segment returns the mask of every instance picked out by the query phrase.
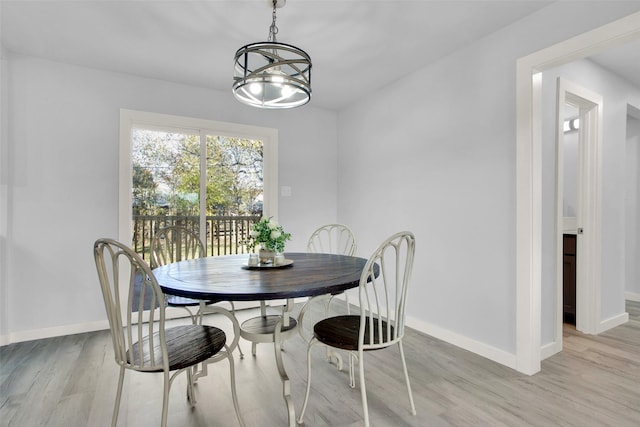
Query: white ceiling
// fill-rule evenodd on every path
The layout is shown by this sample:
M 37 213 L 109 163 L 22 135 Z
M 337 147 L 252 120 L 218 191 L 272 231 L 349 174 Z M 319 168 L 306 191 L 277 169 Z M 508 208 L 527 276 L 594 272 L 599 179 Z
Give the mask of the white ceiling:
M 47 58 L 58 61 L 221 90 L 231 90 L 234 52 L 244 44 L 266 40 L 271 20 L 271 10 L 266 0 L 150 1 L 128 1 L 100 0 L 70 1 L 48 0 L 43 1 L 1 0 L 1 44 L 9 51 Z M 277 12 L 278 41 L 296 45 L 309 53 L 313 62 L 312 79 L 313 95 L 311 103 L 322 108 L 338 109 L 358 98 L 426 65 L 547 5 L 551 1 L 495 1 L 477 0 L 461 1 L 341 0 L 291 0 Z M 636 67 L 628 78 L 640 79 L 640 62 L 608 53 L 600 57 L 603 61 L 624 60 Z

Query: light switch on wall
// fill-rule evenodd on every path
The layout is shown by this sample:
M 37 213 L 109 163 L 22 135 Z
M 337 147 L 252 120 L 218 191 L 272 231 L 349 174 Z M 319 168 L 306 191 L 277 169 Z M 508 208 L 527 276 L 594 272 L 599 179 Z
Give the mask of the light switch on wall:
M 290 197 L 292 194 L 292 190 L 290 186 L 281 186 L 281 196 L 284 197 Z

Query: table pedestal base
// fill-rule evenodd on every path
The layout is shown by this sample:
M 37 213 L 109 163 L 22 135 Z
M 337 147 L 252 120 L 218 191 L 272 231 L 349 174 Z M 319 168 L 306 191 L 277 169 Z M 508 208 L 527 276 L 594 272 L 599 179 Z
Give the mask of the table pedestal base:
M 266 315 L 264 303 L 261 303 L 261 316 L 255 317 L 247 320 L 240 325 L 240 336 L 248 341 L 252 342 L 252 355 L 256 356 L 256 343 L 273 343 L 274 347 L 276 363 L 283 387 L 283 396 L 287 408 L 289 425 L 291 427 L 295 427 L 295 410 L 291 396 L 289 378 L 285 369 L 282 357 L 282 344 L 285 339 L 295 334 L 298 325 L 298 321 L 289 315 L 292 309 L 293 300 L 287 300 L 287 304 L 284 309 L 282 315 Z
M 274 336 L 276 329 L 277 322 L 283 323 L 283 317 L 280 315 L 268 315 L 266 316 L 260 316 L 248 319 L 240 325 L 240 336 L 245 339 L 253 343 L 269 343 L 274 342 Z M 281 330 L 282 338 L 286 339 L 295 332 L 295 328 L 297 327 L 297 320 L 292 317 L 289 317 L 287 326 L 282 325 Z

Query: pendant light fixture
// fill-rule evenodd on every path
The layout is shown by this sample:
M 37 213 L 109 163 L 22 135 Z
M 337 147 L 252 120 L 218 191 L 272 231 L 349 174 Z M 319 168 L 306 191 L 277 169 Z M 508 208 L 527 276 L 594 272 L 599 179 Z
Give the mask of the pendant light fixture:
M 235 54 L 233 92 L 237 100 L 248 105 L 260 108 L 275 109 L 283 109 L 301 106 L 309 102 L 311 95 L 311 59 L 306 52 L 294 46 L 278 42 L 276 38 L 278 31 L 276 24 L 276 9 L 284 6 L 287 0 L 266 0 L 273 7 L 272 18 L 272 23 L 269 29 L 268 41 L 249 44 L 239 49 Z

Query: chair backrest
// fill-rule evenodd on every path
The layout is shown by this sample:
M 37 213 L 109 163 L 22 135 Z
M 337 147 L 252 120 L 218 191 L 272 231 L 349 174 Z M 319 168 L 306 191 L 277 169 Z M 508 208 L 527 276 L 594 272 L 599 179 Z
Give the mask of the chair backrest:
M 372 349 L 386 347 L 395 343 L 403 337 L 405 324 L 405 306 L 408 286 L 412 272 L 415 249 L 415 237 L 411 232 L 403 231 L 390 236 L 378 247 L 365 264 L 359 283 L 359 296 L 361 317 L 359 341 L 359 348 L 366 349 Z M 365 328 L 369 329 L 365 335 Z
M 355 236 L 351 229 L 345 225 L 339 224 L 327 224 L 316 229 L 309 238 L 307 246 L 307 251 L 313 253 L 326 253 L 353 256 L 355 253 L 357 245 Z
M 168 370 L 168 361 L 164 331 L 165 313 L 164 295 L 147 263 L 129 247 L 115 240 L 106 238 L 97 240 L 94 245 L 94 257 L 111 332 L 116 362 L 120 365 L 132 369 L 148 371 Z M 148 318 L 148 323 L 143 323 L 144 318 Z
M 207 254 L 204 246 L 198 235 L 193 231 L 181 226 L 170 226 L 157 231 L 152 240 L 151 245 L 151 264 L 153 268 L 174 262 L 203 257 Z

